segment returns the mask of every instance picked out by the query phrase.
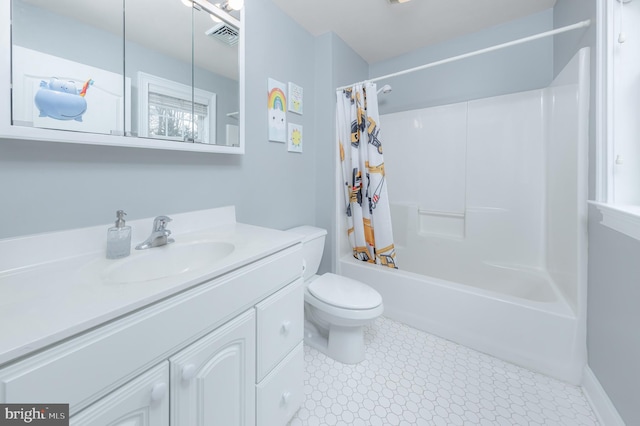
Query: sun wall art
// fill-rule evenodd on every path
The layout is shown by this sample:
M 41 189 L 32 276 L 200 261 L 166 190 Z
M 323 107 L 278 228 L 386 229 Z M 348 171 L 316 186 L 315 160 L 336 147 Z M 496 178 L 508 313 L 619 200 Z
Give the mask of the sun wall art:
M 288 126 L 288 139 L 287 137 L 288 145 L 288 152 L 297 152 L 301 153 L 303 149 L 303 127 L 304 126 L 290 123 Z
M 285 92 L 286 88 L 284 84 L 276 80 L 269 78 L 268 81 L 268 103 L 269 137 L 269 141 L 282 142 L 287 142 L 287 121 L 286 119 L 287 103 Z

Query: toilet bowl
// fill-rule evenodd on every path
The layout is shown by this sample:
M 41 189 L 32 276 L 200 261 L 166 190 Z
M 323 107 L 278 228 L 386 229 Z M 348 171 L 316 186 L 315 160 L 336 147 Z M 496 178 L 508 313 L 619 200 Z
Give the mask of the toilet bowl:
M 324 247 L 326 230 L 309 226 L 303 226 L 288 230 L 303 235 L 303 250 L 305 290 L 304 289 L 305 332 L 304 339 L 306 343 L 339 362 L 353 364 L 363 361 L 365 357 L 364 327 L 383 313 L 382 298 L 379 293 L 362 282 L 330 273 L 316 275 Z

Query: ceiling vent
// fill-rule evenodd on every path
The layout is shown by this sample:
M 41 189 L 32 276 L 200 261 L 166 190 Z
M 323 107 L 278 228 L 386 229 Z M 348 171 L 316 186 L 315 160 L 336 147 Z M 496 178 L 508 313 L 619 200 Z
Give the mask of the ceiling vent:
M 222 22 L 217 24 L 205 32 L 206 35 L 213 37 L 230 46 L 233 46 L 237 44 L 239 39 L 239 30 L 226 22 Z

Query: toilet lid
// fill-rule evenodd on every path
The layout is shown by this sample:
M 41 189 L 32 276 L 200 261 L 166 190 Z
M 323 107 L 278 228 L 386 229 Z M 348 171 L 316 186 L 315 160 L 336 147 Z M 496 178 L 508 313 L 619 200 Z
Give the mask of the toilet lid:
M 326 303 L 339 307 L 349 309 L 371 309 L 379 306 L 382 302 L 382 297 L 377 291 L 361 282 L 345 277 L 329 273 L 325 273 L 310 283 L 308 289 L 311 294 L 318 299 Z

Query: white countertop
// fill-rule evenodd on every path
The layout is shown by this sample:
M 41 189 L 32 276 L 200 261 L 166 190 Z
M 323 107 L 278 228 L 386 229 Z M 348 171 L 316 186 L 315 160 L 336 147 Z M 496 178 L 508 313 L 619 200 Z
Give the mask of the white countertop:
M 230 254 L 202 268 L 172 276 L 143 282 L 129 283 L 112 283 L 103 278 L 105 268 L 137 256 L 147 255 L 152 250 L 170 250 L 174 244 L 140 251 L 132 249 L 131 256 L 123 259 L 109 260 L 105 258 L 106 236 L 108 225 L 67 231 L 0 240 L 0 365 L 101 324 L 243 266 L 300 242 L 301 237 L 295 234 L 266 228 L 236 223 L 234 207 L 222 208 L 170 215 L 173 220 L 168 226 L 177 245 L 204 241 L 221 241 L 233 244 L 235 248 Z M 129 222 L 133 229 L 132 246 L 143 240 L 150 234 L 153 218 Z

